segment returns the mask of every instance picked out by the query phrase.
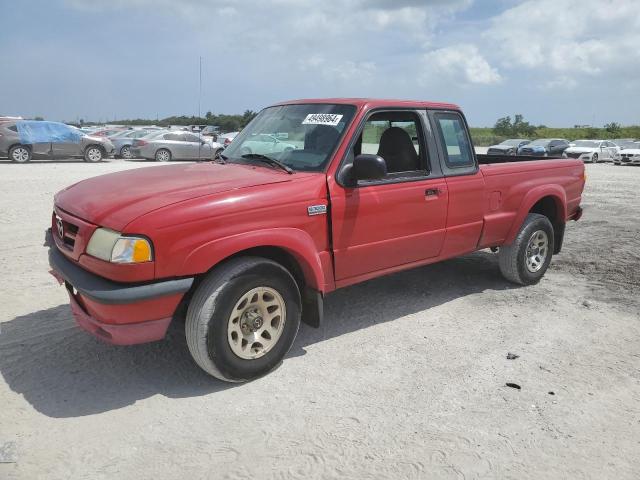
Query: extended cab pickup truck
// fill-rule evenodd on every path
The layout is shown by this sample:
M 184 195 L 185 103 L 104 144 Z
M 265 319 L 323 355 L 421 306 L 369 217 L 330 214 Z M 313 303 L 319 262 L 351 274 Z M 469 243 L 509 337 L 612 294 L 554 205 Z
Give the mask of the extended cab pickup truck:
M 80 327 L 113 344 L 133 344 L 163 339 L 171 320 L 184 320 L 187 345 L 196 363 L 209 374 L 226 381 L 246 381 L 274 369 L 291 347 L 301 320 L 316 327 L 323 319 L 323 298 L 333 290 L 390 273 L 489 248 L 498 252 L 499 268 L 506 279 L 525 286 L 540 281 L 554 255 L 560 252 L 567 221 L 580 219 L 585 176 L 583 161 L 572 159 L 475 155 L 464 115 L 456 105 L 440 103 L 360 99 L 325 99 L 284 102 L 264 109 L 231 143 L 217 161 L 135 169 L 81 181 L 56 194 L 49 237 L 51 273 L 68 289 L 73 313 Z

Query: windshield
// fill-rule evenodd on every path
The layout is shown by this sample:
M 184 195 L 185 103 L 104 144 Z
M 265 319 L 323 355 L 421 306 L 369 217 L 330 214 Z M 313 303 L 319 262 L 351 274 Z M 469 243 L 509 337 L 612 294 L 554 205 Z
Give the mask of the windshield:
M 574 146 L 576 147 L 597 148 L 598 148 L 599 144 L 600 143 L 596 141 L 582 140 L 577 140 L 574 142 Z
M 640 149 L 640 142 L 624 141 L 622 142 L 616 142 L 616 145 L 623 149 Z
M 231 160 L 241 160 L 250 154 L 266 156 L 280 161 L 294 170 L 309 171 L 321 171 L 325 166 L 354 115 L 356 108 L 352 105 L 324 104 L 301 104 L 269 107 L 263 110 L 238 135 L 224 152 L 224 156 Z
M 518 146 L 522 143 L 526 143 L 528 142 L 527 140 L 517 139 L 509 139 L 511 140 L 506 140 L 502 142 L 501 141 L 501 145 L 510 146 Z
M 529 143 L 528 146 L 545 146 L 551 141 L 548 139 L 538 139 Z

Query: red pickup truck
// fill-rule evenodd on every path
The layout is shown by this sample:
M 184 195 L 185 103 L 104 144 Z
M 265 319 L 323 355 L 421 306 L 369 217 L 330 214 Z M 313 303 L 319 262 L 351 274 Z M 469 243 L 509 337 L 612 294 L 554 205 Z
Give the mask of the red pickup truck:
M 465 118 L 458 106 L 442 103 L 362 99 L 313 99 L 281 103 L 262 110 L 216 161 L 137 169 L 84 180 L 56 194 L 49 239 L 51 272 L 68 290 L 74 316 L 80 327 L 113 344 L 130 344 L 162 340 L 172 319 L 183 319 L 189 349 L 196 363 L 211 375 L 226 381 L 246 381 L 268 372 L 280 362 L 293 343 L 301 320 L 316 327 L 323 319 L 323 298 L 333 290 L 394 272 L 489 248 L 498 252 L 500 271 L 509 281 L 524 285 L 537 283 L 562 245 L 566 221 L 580 219 L 585 175 L 582 160 L 475 155 Z

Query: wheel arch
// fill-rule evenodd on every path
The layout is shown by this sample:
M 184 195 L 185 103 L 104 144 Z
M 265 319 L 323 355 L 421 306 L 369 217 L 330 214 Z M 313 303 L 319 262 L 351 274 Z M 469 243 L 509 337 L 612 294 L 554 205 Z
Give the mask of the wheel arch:
M 105 147 L 98 143 L 90 143 L 84 148 L 83 152 L 84 156 L 90 148 L 95 147 L 99 149 L 105 157 L 107 153 Z
M 210 242 L 193 251 L 184 261 L 182 271 L 195 273 L 196 278 L 191 289 L 185 296 L 182 307 L 186 311 L 187 304 L 203 278 L 212 270 L 233 259 L 245 256 L 266 258 L 280 264 L 291 273 L 299 287 L 303 303 L 303 322 L 318 328 L 322 320 L 323 314 L 322 296 L 333 288 L 333 271 L 323 264 L 312 239 L 307 233 L 297 229 L 285 228 L 253 232 L 248 234 L 224 238 Z
M 562 245 L 566 220 L 566 196 L 564 190 L 558 185 L 550 185 L 531 190 L 524 198 L 505 241 L 505 244 L 509 245 L 513 242 L 522 224 L 529 213 L 535 213 L 543 215 L 547 217 L 551 223 L 554 229 L 554 253 L 559 253 Z
M 322 262 L 311 237 L 304 231 L 292 228 L 282 228 L 263 231 L 256 231 L 215 240 L 207 243 L 193 250 L 184 260 L 181 271 L 197 274 L 206 273 L 228 259 L 244 255 L 259 256 L 271 259 L 287 267 L 298 281 L 304 282 L 304 285 L 323 292 L 327 289 L 327 284 L 332 284 L 332 278 L 326 280 Z

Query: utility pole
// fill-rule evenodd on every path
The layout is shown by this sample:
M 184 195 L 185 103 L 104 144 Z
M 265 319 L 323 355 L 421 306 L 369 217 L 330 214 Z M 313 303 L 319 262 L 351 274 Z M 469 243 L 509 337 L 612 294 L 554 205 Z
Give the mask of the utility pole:
M 200 118 L 201 114 L 201 103 L 202 83 L 202 56 L 200 56 L 199 59 L 199 87 L 198 108 L 198 118 Z

